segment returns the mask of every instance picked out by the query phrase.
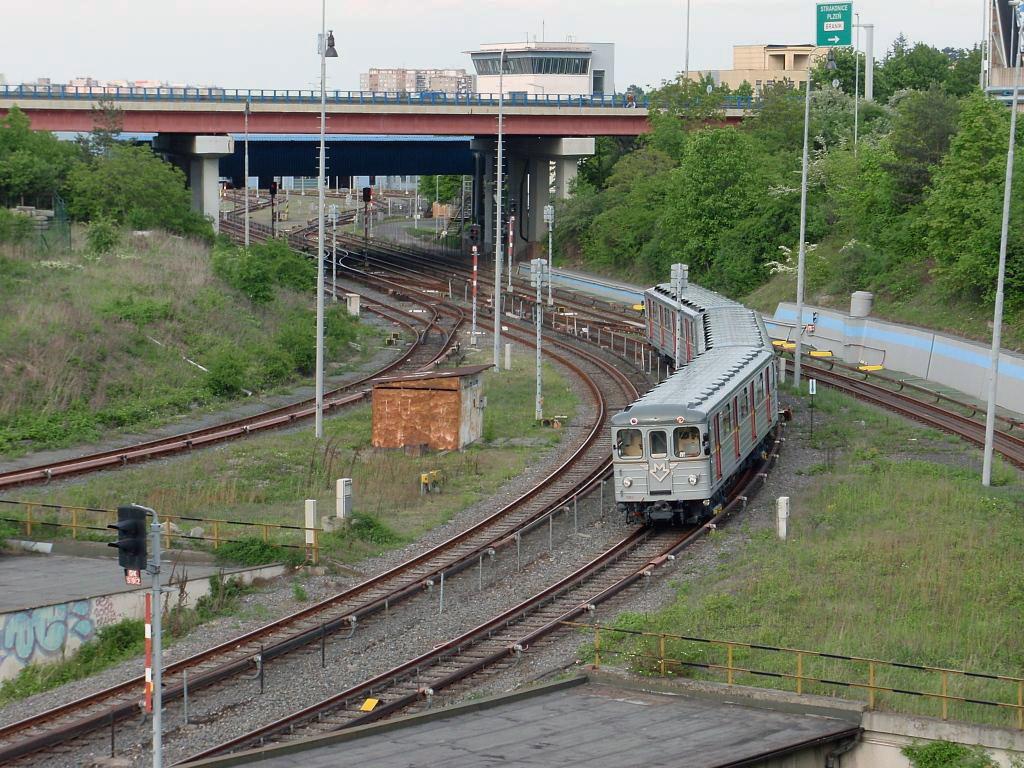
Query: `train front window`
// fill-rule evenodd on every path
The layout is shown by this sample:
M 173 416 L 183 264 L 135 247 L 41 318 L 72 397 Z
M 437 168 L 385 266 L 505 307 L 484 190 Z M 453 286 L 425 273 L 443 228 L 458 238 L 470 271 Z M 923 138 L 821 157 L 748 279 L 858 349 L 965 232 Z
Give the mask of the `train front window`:
M 677 427 L 674 431 L 674 439 L 675 455 L 679 458 L 692 458 L 702 456 L 702 449 L 700 435 L 700 430 L 696 427 Z
M 668 445 L 666 432 L 661 430 L 649 432 L 650 454 L 651 458 L 666 458 L 668 453 Z
M 641 458 L 643 454 L 642 443 L 642 435 L 640 430 L 634 429 L 624 429 L 617 432 L 617 444 L 618 456 L 621 458 Z

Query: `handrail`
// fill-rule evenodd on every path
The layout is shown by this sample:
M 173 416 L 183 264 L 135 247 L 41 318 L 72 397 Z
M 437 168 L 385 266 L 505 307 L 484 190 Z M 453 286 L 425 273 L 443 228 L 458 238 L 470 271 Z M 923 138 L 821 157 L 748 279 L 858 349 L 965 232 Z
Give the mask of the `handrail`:
M 672 670 L 695 669 L 724 673 L 728 685 L 736 685 L 736 675 L 748 675 L 767 679 L 794 681 L 796 694 L 803 694 L 805 682 L 837 689 L 868 691 L 868 710 L 878 709 L 878 694 L 891 694 L 941 701 L 941 719 L 948 720 L 950 703 L 988 707 L 1013 711 L 1017 729 L 1024 730 L 1024 677 L 988 673 L 834 653 L 738 641 L 719 640 L 667 633 L 658 633 L 616 628 L 598 624 L 563 622 L 567 625 L 594 632 L 594 667 L 600 668 L 601 657 L 614 654 L 647 663 L 647 671 L 656 670 L 662 676 L 672 675 Z M 950 678 L 1011 684 L 1016 703 L 950 693 Z M 886 670 L 921 672 L 938 676 L 938 692 L 879 684 L 879 672 Z M 703 645 L 725 650 L 725 663 L 667 658 L 666 640 Z M 805 673 L 805 662 L 814 658 L 867 666 L 866 682 L 862 674 L 846 680 Z M 750 665 L 739 665 L 734 655 L 737 650 L 781 654 L 792 658 L 794 672 L 783 671 L 779 668 L 757 669 Z M 656 640 L 658 653 L 654 655 L 637 650 L 617 651 L 601 646 L 602 632 Z
M 212 87 L 192 87 L 164 86 L 153 88 L 139 87 L 3 84 L 0 88 L 0 98 L 91 100 L 109 99 L 117 102 L 152 101 L 236 103 L 284 103 L 318 104 L 321 98 L 317 90 L 235 89 Z M 491 93 L 402 92 L 388 91 L 351 91 L 336 90 L 325 92 L 328 104 L 364 104 L 425 106 L 498 106 L 500 95 Z M 504 104 L 509 107 L 546 107 L 563 108 L 595 107 L 625 109 L 650 107 L 647 97 L 633 99 L 625 94 L 594 95 L 513 93 L 505 95 Z M 725 100 L 735 104 L 735 108 L 750 108 L 753 103 L 748 97 L 730 97 Z

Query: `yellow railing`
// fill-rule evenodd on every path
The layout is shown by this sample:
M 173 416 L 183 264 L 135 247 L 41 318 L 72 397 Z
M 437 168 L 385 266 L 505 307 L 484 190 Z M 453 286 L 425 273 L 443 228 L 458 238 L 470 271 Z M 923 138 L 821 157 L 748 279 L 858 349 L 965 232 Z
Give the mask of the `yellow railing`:
M 165 545 L 169 550 L 173 541 L 186 542 L 209 542 L 215 550 L 225 543 L 239 542 L 241 538 L 231 534 L 241 529 L 250 535 L 253 531 L 265 542 L 286 548 L 303 550 L 315 565 L 319 563 L 320 538 L 321 529 L 295 525 L 166 514 L 160 513 L 160 519 L 163 524 Z M 114 532 L 107 528 L 107 523 L 117 523 L 117 510 L 0 499 L 0 504 L 20 510 L 9 516 L 0 516 L 0 521 L 17 525 L 29 537 L 48 531 L 70 530 L 72 539 L 78 539 L 87 532 L 112 537 Z M 203 527 L 203 535 L 192 536 L 182 530 L 172 530 L 171 522 L 180 527 L 183 523 Z M 287 539 L 301 538 L 299 544 Z
M 938 713 L 944 721 L 949 718 L 951 705 L 959 706 L 958 715 L 965 719 L 979 707 L 1011 713 L 1015 727 L 1024 730 L 1024 678 L 792 648 L 614 628 L 602 625 L 565 622 L 567 626 L 578 627 L 593 633 L 594 667 L 601 667 L 602 657 L 617 656 L 646 672 L 667 676 L 708 672 L 724 678 L 727 684 L 753 685 L 753 679 L 789 682 L 795 693 L 835 693 L 840 690 L 865 692 L 869 709 L 879 709 L 882 697 L 909 697 L 938 703 Z M 911 675 L 926 675 L 931 681 L 925 690 L 905 681 Z M 969 690 L 972 685 L 984 688 L 1000 687 L 1000 696 L 994 699 L 989 691 L 975 692 Z M 768 656 L 773 661 L 754 665 L 756 654 Z M 621 642 L 622 649 L 609 646 L 609 637 Z M 737 679 L 746 677 L 750 682 L 737 683 Z

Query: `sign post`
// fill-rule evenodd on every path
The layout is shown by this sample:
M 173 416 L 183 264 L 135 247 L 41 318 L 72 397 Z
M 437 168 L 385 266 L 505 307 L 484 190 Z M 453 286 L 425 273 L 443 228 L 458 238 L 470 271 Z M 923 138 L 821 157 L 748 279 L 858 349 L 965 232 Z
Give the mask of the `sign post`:
M 848 2 L 840 3 L 817 3 L 816 44 L 820 47 L 835 47 L 848 46 L 852 45 L 853 9 L 852 3 Z
M 814 397 L 816 393 L 816 379 L 811 378 L 808 380 L 810 400 L 810 435 L 813 439 L 814 419 Z

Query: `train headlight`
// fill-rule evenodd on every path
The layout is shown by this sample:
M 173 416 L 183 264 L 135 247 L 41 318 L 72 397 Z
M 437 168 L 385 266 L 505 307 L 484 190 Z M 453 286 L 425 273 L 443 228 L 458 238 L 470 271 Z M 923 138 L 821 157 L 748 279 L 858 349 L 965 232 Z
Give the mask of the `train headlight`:
M 697 474 L 690 474 L 688 477 L 688 481 L 690 485 L 696 485 L 698 481 L 699 477 Z
M 622 483 L 623 487 L 627 488 L 631 487 L 632 483 L 631 479 L 629 478 L 623 478 Z

